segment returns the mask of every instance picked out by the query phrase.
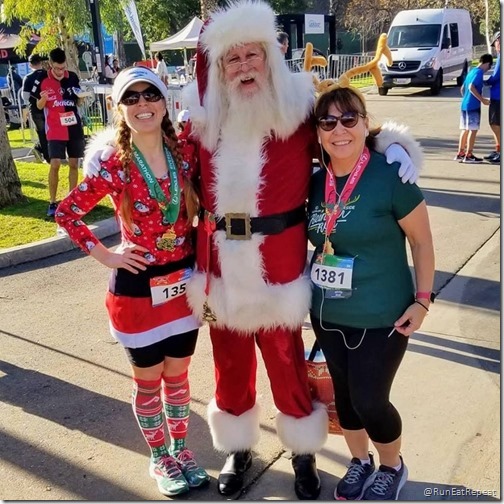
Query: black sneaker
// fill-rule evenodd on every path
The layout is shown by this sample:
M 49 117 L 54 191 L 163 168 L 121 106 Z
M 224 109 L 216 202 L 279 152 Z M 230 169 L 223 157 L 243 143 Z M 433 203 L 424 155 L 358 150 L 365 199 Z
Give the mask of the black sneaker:
M 59 203 L 50 203 L 47 212 L 47 217 L 52 218 L 54 218 L 58 204 Z
M 475 156 L 471 153 L 472 154 L 467 154 L 462 161 L 462 163 L 473 164 L 482 163 L 483 161 L 483 159 Z
M 492 158 L 488 159 L 489 162 L 493 164 L 500 164 L 501 160 L 500 152 L 496 152 L 494 156 Z
M 398 472 L 393 468 L 384 465 L 380 465 L 379 470 L 375 473 L 372 484 L 364 493 L 362 500 L 398 500 L 399 494 L 407 479 L 408 475 L 408 471 L 403 461 L 401 456 L 401 468 Z
M 335 490 L 334 494 L 335 500 L 360 500 L 362 497 L 366 489 L 372 484 L 375 467 L 373 454 L 369 452 L 370 464 L 362 464 L 359 458 L 352 458 L 345 475 L 339 482 Z
M 492 151 L 489 155 L 485 156 L 484 157 L 485 160 L 492 160 L 496 155 L 500 156 L 500 152 L 494 151 Z

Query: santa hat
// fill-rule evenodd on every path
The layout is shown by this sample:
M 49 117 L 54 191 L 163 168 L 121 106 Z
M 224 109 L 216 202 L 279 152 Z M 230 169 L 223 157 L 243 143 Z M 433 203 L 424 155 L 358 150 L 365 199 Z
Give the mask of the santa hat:
M 261 43 L 265 50 L 267 63 L 271 74 L 271 80 L 279 112 L 278 126 L 275 132 L 281 137 L 285 137 L 292 133 L 292 129 L 302 118 L 292 117 L 293 106 L 301 116 L 306 116 L 310 108 L 310 104 L 298 106 L 312 94 L 311 74 L 293 76 L 285 62 L 283 55 L 278 47 L 276 17 L 271 7 L 264 2 L 251 0 L 232 1 L 226 8 L 222 8 L 213 13 L 203 26 L 198 40 L 196 64 L 197 100 L 194 94 L 194 85 L 187 86 L 184 94 L 190 110 L 192 123 L 198 130 L 198 125 L 207 130 L 203 133 L 205 145 L 215 147 L 219 133 L 218 128 L 204 128 L 210 117 L 212 124 L 220 124 L 224 113 L 222 86 L 222 59 L 229 50 L 236 46 L 251 43 Z

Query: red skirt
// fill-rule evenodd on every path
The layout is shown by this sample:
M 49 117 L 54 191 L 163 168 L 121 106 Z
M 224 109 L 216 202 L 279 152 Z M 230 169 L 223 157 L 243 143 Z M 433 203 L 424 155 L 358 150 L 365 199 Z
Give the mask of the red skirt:
M 123 269 L 114 270 L 111 276 L 109 284 L 109 291 L 106 296 L 106 305 L 109 316 L 110 331 L 113 337 L 126 347 L 131 348 L 144 347 L 163 340 L 171 336 L 180 334 L 197 329 L 201 325 L 193 315 L 187 303 L 185 294 L 170 300 L 161 305 L 153 306 L 150 291 L 150 279 L 192 266 L 193 259 L 189 258 L 175 263 L 159 266 L 152 266 L 137 274 L 133 274 Z

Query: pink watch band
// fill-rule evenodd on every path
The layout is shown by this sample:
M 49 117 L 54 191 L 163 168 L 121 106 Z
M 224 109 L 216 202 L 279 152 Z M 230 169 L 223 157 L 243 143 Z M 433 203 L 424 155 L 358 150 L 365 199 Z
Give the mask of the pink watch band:
M 430 300 L 431 298 L 431 292 L 416 292 L 416 299 L 426 299 Z

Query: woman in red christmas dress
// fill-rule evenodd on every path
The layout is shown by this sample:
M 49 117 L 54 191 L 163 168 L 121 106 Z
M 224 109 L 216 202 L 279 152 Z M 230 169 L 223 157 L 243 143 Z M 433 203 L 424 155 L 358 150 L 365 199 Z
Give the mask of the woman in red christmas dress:
M 185 291 L 194 263 L 194 251 L 191 237 L 192 219 L 197 212 L 197 201 L 190 182 L 192 171 L 190 159 L 185 159 L 166 108 L 167 89 L 151 70 L 141 67 L 123 70 L 115 80 L 112 92 L 116 115 L 115 134 L 118 151 L 102 164 L 99 177 L 87 178 L 62 201 L 57 210 L 56 221 L 79 247 L 112 270 L 106 301 L 112 335 L 124 346 L 130 362 L 133 376 L 133 410 L 142 433 L 151 451 L 149 473 L 156 480 L 160 493 L 169 496 L 177 495 L 209 482 L 209 476 L 197 463 L 185 443 L 190 409 L 188 366 L 196 344 L 199 325 L 187 305 Z M 108 250 L 93 234 L 81 219 L 107 195 L 112 197 L 121 226 L 122 244 L 116 251 Z M 165 443 L 163 412 L 166 419 L 171 440 L 169 446 Z

